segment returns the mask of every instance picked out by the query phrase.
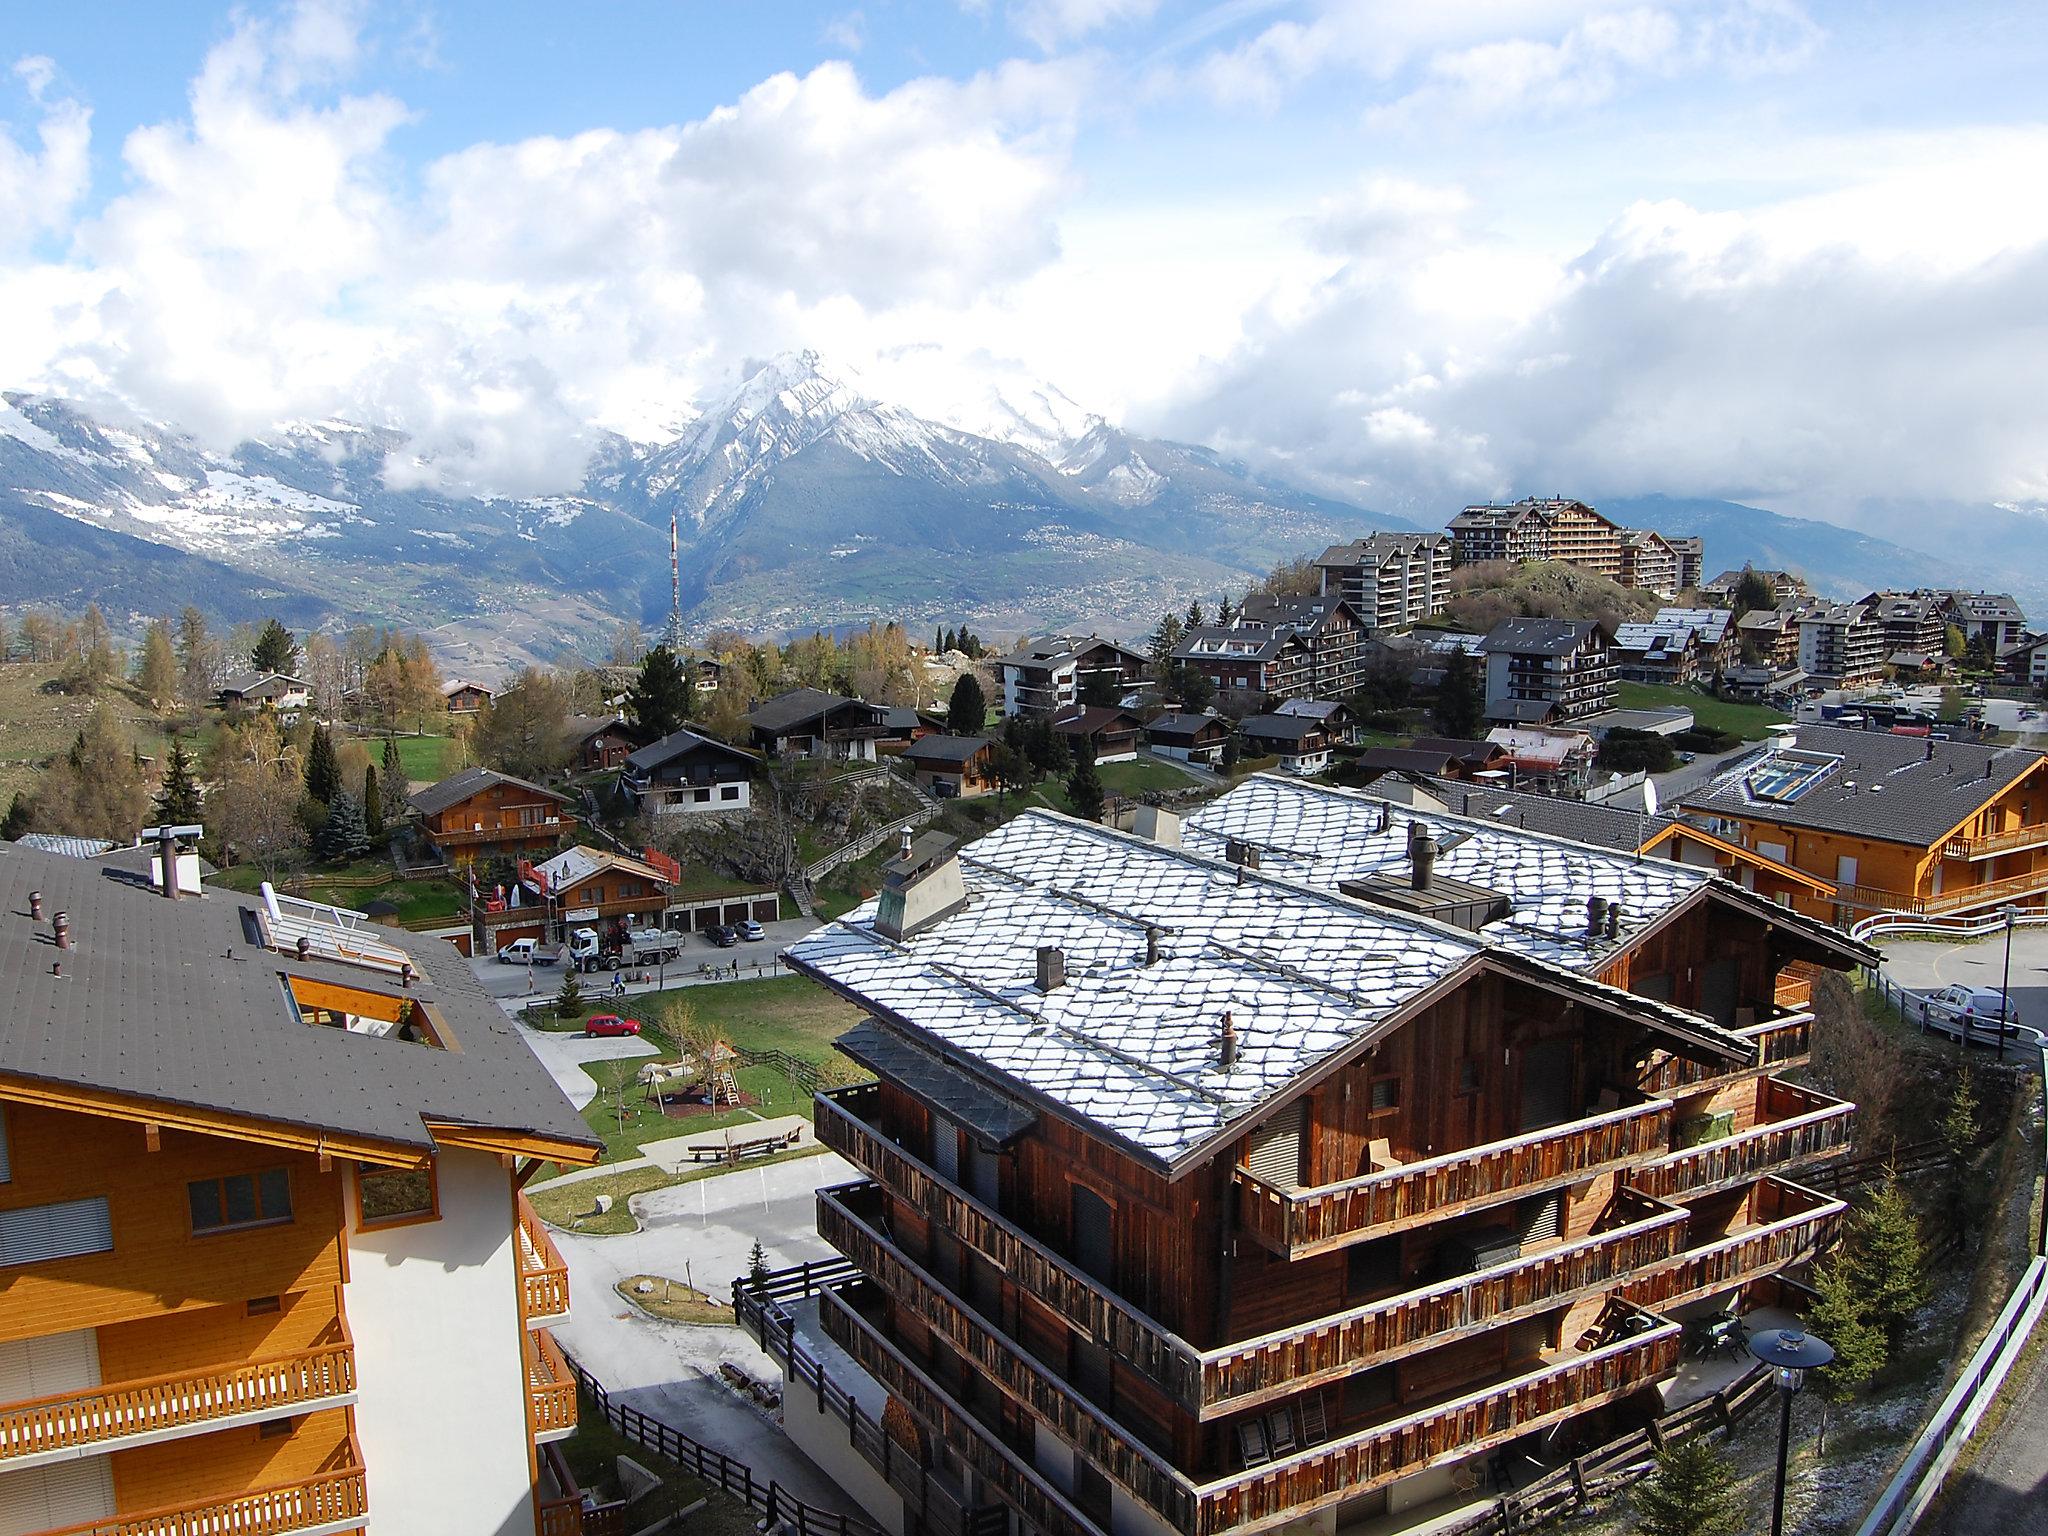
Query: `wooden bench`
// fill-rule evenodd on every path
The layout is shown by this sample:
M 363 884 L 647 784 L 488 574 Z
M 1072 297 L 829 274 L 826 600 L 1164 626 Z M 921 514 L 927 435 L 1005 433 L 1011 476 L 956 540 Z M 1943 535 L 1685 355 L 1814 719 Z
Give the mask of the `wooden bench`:
M 740 1141 L 690 1144 L 685 1150 L 691 1162 L 740 1161 L 749 1157 L 767 1155 L 795 1146 L 801 1135 L 801 1129 L 792 1129 L 786 1132 Z

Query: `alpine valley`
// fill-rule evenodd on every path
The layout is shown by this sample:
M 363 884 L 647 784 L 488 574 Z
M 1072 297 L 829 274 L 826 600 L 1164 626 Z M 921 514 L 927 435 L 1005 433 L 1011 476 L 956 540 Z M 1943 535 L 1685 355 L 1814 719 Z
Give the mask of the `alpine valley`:
M 492 665 L 600 653 L 622 617 L 658 626 L 669 605 L 669 525 L 677 519 L 686 627 L 699 633 L 722 624 L 769 636 L 897 618 L 916 630 L 963 621 L 994 637 L 1068 624 L 1115 634 L 1145 630 L 1163 608 L 1237 589 L 1276 563 L 1373 530 L 1441 527 L 1452 506 L 1423 522 L 1321 497 L 1199 446 L 1133 436 L 1043 387 L 931 419 L 878 399 L 807 352 L 774 359 L 652 441 L 600 434 L 582 484 L 542 498 L 467 497 L 420 487 L 403 433 L 336 420 L 289 424 L 223 454 L 169 426 L 97 420 L 56 397 L 0 396 L 0 607 L 100 605 L 116 623 L 196 600 L 226 620 L 272 613 L 296 625 L 388 620 L 431 630 L 444 657 Z M 1664 503 L 1652 497 L 1610 507 L 1623 520 L 1706 535 L 1707 566 L 1796 564 L 1824 588 L 1851 594 L 1867 568 L 1891 584 L 1953 584 L 1969 576 L 1927 556 L 1838 528 L 1721 502 Z

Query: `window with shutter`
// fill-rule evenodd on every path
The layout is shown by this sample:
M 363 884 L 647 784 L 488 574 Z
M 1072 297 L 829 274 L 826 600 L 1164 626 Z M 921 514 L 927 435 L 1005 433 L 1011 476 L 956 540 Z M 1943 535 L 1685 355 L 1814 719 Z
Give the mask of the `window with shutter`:
M 1522 1202 L 1519 1212 L 1520 1239 L 1525 1247 L 1531 1243 L 1555 1241 L 1562 1237 L 1565 1199 L 1562 1192 Z
M 958 1127 L 943 1115 L 933 1112 L 930 1117 L 932 1141 L 932 1163 L 935 1170 L 946 1179 L 957 1184 L 959 1180 L 958 1157 Z
M 1297 1188 L 1301 1179 L 1306 1121 L 1306 1101 L 1297 1099 L 1251 1133 L 1247 1159 L 1247 1170 L 1263 1183 L 1279 1188 Z
M 0 1265 L 16 1265 L 110 1251 L 112 1247 L 109 1205 L 103 1196 L 88 1199 L 0 1212 Z

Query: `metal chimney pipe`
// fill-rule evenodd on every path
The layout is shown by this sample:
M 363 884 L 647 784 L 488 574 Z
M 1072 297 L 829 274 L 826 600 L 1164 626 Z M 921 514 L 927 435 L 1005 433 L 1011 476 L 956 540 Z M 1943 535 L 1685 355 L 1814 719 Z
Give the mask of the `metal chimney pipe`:
M 43 896 L 41 890 L 33 890 L 29 893 L 30 915 L 32 920 L 39 921 L 43 918 Z
M 176 901 L 180 894 L 177 873 L 177 838 L 168 825 L 160 829 L 158 841 L 158 855 L 163 881 L 163 893 L 167 899 Z
M 1595 895 L 1587 899 L 1586 938 L 1600 938 L 1605 927 L 1605 921 L 1608 904 L 1605 898 Z
M 1238 1040 L 1234 1027 L 1233 1016 L 1229 1010 L 1225 1010 L 1221 1017 L 1221 1031 L 1219 1039 L 1219 1064 L 1225 1071 L 1234 1068 L 1238 1053 Z
M 905 826 L 901 831 L 899 843 L 899 857 L 907 860 L 911 853 L 913 838 L 911 827 Z
M 1622 914 L 1621 904 L 1618 900 L 1609 903 L 1605 917 L 1605 935 L 1610 939 L 1619 937 L 1619 926 Z
M 1422 822 L 1417 820 L 1410 822 L 1407 845 L 1411 868 L 1411 888 L 1417 891 L 1427 891 L 1432 887 L 1434 861 L 1437 851 L 1436 843 Z
M 410 990 L 414 982 L 416 973 L 410 961 L 405 961 L 402 966 L 400 976 L 402 989 Z
M 55 913 L 53 919 L 53 930 L 56 947 L 60 950 L 69 950 L 72 946 L 70 923 L 67 912 L 60 910 Z
M 311 949 L 310 939 L 303 935 L 296 940 L 296 958 L 302 962 L 310 959 Z
M 1146 929 L 1146 948 L 1145 965 L 1150 966 L 1157 964 L 1160 958 L 1162 931 L 1157 925 L 1148 925 Z

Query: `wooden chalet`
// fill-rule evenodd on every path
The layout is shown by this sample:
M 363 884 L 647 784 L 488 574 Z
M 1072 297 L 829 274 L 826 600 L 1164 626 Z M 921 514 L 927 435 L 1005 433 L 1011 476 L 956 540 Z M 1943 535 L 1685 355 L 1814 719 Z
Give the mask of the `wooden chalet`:
M 1213 712 L 1190 713 L 1178 710 L 1171 710 L 1146 723 L 1143 738 L 1150 749 L 1162 755 L 1190 762 L 1217 763 L 1220 759 L 1232 733 L 1228 723 Z
M 877 743 L 888 735 L 884 707 L 802 686 L 758 704 L 746 717 L 753 749 L 770 757 L 796 756 L 837 760 L 875 760 Z
M 457 678 L 444 681 L 440 689 L 449 714 L 459 716 L 473 715 L 492 702 L 495 696 L 494 691 L 482 684 L 470 680 Z
M 1052 728 L 1076 747 L 1084 740 L 1097 763 L 1135 760 L 1144 730 L 1143 721 L 1136 715 L 1123 709 L 1103 706 L 1075 706 L 1051 720 Z
M 1330 763 L 1331 741 L 1320 720 L 1309 716 L 1274 713 L 1249 717 L 1240 723 L 1239 730 L 1244 751 L 1251 756 L 1275 756 L 1285 771 L 1302 774 L 1314 774 L 1326 770 Z
M 900 759 L 911 769 L 919 787 L 938 798 L 971 798 L 994 792 L 999 787 L 992 764 L 996 742 L 983 736 L 963 737 L 935 734 L 921 737 L 903 751 Z
M 719 812 L 745 812 L 751 805 L 751 778 L 760 765 L 758 756 L 686 728 L 630 753 L 624 760 L 623 789 L 641 813 L 658 816 Z
M 572 766 L 579 771 L 601 771 L 617 768 L 635 748 L 636 741 L 624 719 L 616 714 L 593 716 L 572 716 L 565 722 L 572 755 Z
M 1798 1183 L 1800 1170 L 1848 1148 L 1854 1107 L 1779 1076 L 1807 1055 L 1811 1016 L 1777 1001 L 1788 970 L 1868 962 L 1868 948 L 1702 870 L 1260 774 L 1183 823 L 1159 814 L 1154 841 L 1031 811 L 977 841 L 963 858 L 925 837 L 886 866 L 880 899 L 794 944 L 789 961 L 868 1013 L 839 1044 L 878 1081 L 819 1095 L 817 1132 L 861 1177 L 819 1192 L 819 1231 L 846 1259 L 741 1291 L 741 1319 L 806 1387 L 869 1405 L 878 1424 L 791 1413 L 790 1432 L 824 1465 L 861 1457 L 884 1476 L 849 1482 L 881 1524 L 908 1533 L 982 1531 L 998 1514 L 1045 1536 L 1331 1530 L 1400 1510 L 1417 1519 L 1469 1497 L 1494 1452 L 1548 1428 L 1586 1436 L 1645 1411 L 1679 1363 L 1688 1318 L 1790 1295 L 1774 1279 L 1826 1249 L 1846 1208 Z
M 480 767 L 472 767 L 413 793 L 410 803 L 424 837 L 437 856 L 448 863 L 467 863 L 481 857 L 522 857 L 551 851 L 573 832 L 577 823 L 568 796 L 534 783 Z

